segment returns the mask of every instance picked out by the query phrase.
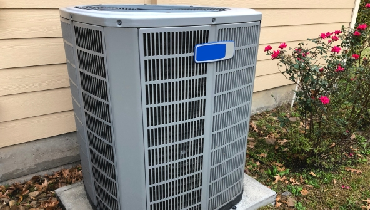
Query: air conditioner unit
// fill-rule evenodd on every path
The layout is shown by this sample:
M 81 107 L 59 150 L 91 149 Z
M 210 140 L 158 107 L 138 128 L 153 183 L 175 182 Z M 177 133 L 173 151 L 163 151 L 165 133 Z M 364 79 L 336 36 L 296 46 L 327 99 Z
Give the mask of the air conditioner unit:
M 99 209 L 176 210 L 184 209 L 195 210 L 229 209 L 241 199 L 243 188 L 243 177 L 252 96 L 260 29 L 261 13 L 247 9 L 182 6 L 137 5 L 93 5 L 64 8 L 60 10 L 61 22 L 75 116 L 78 134 L 85 189 L 92 203 Z

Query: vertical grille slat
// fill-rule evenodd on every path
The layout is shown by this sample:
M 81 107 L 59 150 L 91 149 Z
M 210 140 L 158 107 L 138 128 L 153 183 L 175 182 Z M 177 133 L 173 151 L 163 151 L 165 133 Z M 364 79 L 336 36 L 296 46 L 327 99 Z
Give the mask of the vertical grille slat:
M 142 69 L 143 93 L 144 97 L 143 110 L 146 116 L 145 129 L 146 136 L 147 170 L 149 186 L 147 194 L 148 208 L 160 210 L 200 209 L 202 178 L 202 173 L 198 173 L 203 169 L 204 129 L 204 121 L 206 101 L 207 64 L 195 64 L 194 59 L 194 45 L 208 42 L 208 35 L 202 27 L 189 27 L 185 28 L 156 29 L 144 29 L 141 34 L 143 55 L 142 59 L 143 65 Z

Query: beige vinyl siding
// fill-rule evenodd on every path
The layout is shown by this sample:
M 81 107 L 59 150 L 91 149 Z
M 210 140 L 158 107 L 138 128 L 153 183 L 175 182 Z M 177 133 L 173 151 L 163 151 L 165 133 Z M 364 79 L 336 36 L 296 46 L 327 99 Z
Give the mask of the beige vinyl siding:
M 65 87 L 69 87 L 68 74 L 66 70 L 66 64 L 59 65 L 46 65 L 29 67 L 17 68 L 6 69 L 0 70 L 0 96 L 7 95 L 22 93 L 30 92 L 34 92 Z
M 20 39 L 0 40 L 0 51 L 4 52 L 0 54 L 0 69 L 16 67 L 23 67 L 37 65 L 58 64 L 65 63 L 65 56 L 62 38 L 32 38 L 28 39 Z M 278 43 L 284 41 L 288 42 L 291 41 L 299 41 L 291 44 L 293 46 L 302 41 L 306 41 L 307 36 L 313 38 L 318 36 L 322 31 L 331 31 L 339 29 L 344 25 L 348 27 L 349 23 L 328 23 L 326 24 L 306 25 L 292 26 L 266 27 L 262 28 L 260 38 L 261 47 L 260 48 L 258 58 L 262 56 L 268 58 L 264 54 L 263 49 L 265 45 L 272 43 Z M 278 47 L 278 44 L 273 45 Z
M 59 8 L 68 6 L 79 5 L 83 5 L 104 4 L 137 4 L 150 3 L 150 1 L 136 0 L 0 0 L 0 8 L 40 8 L 38 9 L 45 8 Z
M 59 11 L 56 9 L 44 9 L 41 13 L 39 9 L 10 9 L 8 10 L 2 10 L 0 17 L 0 21 L 2 23 L 0 34 L 0 39 L 19 38 L 48 37 L 61 37 L 61 32 L 59 16 Z M 348 18 L 352 13 L 352 9 L 349 8 L 345 9 L 267 9 L 263 9 L 259 10 L 263 15 L 262 27 L 274 26 L 289 25 L 293 26 L 296 25 L 323 23 L 334 23 L 349 22 Z M 321 16 L 325 13 L 325 18 Z M 305 17 L 303 18 L 296 18 L 298 17 Z
M 73 111 L 68 111 L 66 112 L 60 112 L 52 114 L 33 117 L 23 119 L 0 123 L 0 131 L 1 137 L 0 144 L 0 148 L 3 147 L 26 142 L 57 135 L 75 131 L 75 127 L 74 116 Z
M 71 99 L 71 93 L 69 88 L 60 88 L 62 89 L 57 89 L 38 92 L 33 92 L 14 95 L 11 95 L 0 97 L 0 106 L 2 113 L 0 116 L 0 122 L 11 121 L 16 120 L 48 114 L 55 113 L 63 111 L 69 111 L 73 109 Z
M 317 37 L 320 33 L 340 29 L 342 25 L 348 26 L 351 18 L 354 1 L 350 0 L 337 0 L 336 2 L 316 0 L 306 1 L 284 0 L 223 0 L 201 1 L 187 0 L 113 0 L 107 2 L 95 0 L 64 0 L 60 1 L 52 0 L 0 0 L 0 119 L 0 147 L 7 146 L 75 131 L 75 125 L 73 116 L 63 43 L 60 26 L 58 8 L 69 5 L 84 4 L 99 4 L 104 3 L 115 4 L 141 4 L 146 3 L 173 4 L 208 5 L 230 7 L 247 7 L 254 8 L 263 13 L 262 26 L 254 92 L 265 90 L 291 84 L 279 71 L 276 65 L 277 61 L 272 60 L 262 51 L 268 43 L 275 48 L 283 41 L 292 47 L 309 37 Z
M 336 0 L 332 1 L 314 0 L 300 0 L 302 1 L 294 0 L 196 0 L 198 1 L 190 0 L 157 0 L 157 4 L 172 4 L 195 5 L 207 5 L 223 7 L 231 7 L 250 8 L 259 9 L 270 8 L 274 8 L 274 9 L 278 8 L 282 9 L 289 8 L 354 8 L 354 1 L 350 0 Z

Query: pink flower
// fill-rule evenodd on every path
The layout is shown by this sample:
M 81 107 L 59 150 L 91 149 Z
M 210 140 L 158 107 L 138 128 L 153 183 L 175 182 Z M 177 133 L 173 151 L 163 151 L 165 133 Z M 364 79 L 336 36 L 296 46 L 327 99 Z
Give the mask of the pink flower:
M 334 41 L 338 41 L 340 39 L 336 36 L 332 36 L 332 40 Z
M 328 43 L 331 43 L 332 41 L 333 40 L 328 40 Z
M 326 34 L 325 33 L 321 33 L 320 37 L 322 38 L 320 39 L 325 39 L 326 38 Z
M 343 185 L 342 186 L 341 185 L 342 189 L 349 189 L 351 187 Z
M 353 153 L 349 153 L 349 156 L 352 157 L 353 155 Z
M 322 68 L 319 69 L 320 72 L 323 72 L 324 70 L 323 66 Z
M 368 3 L 364 6 L 367 8 L 370 8 L 370 3 Z
M 356 28 L 359 30 L 365 30 L 367 27 L 367 25 L 365 24 L 361 24 Z
M 339 65 L 338 64 L 336 71 L 337 72 L 344 71 L 345 69 L 341 67 L 343 66 Z
M 287 47 L 287 44 L 284 42 L 280 44 L 279 47 L 279 48 L 283 49 Z
M 361 33 L 357 31 L 355 31 L 353 35 L 356 36 L 361 36 Z
M 321 103 L 325 105 L 325 104 L 329 104 L 330 100 L 327 96 L 322 96 L 318 99 L 322 102 Z
M 267 45 L 264 50 L 264 52 L 271 50 L 273 48 L 269 45 Z
M 337 46 L 334 46 L 331 51 L 332 52 L 334 52 L 339 53 L 341 50 L 341 48 Z
M 275 59 L 279 56 L 280 52 L 279 50 L 275 50 L 277 51 L 273 51 L 272 56 L 271 54 L 272 59 Z
M 359 59 L 360 55 L 356 54 L 354 54 L 353 53 L 352 58 L 357 59 Z
M 333 33 L 328 32 L 325 34 L 326 38 L 330 38 Z
M 342 30 L 335 30 L 334 34 L 338 35 L 343 32 L 340 31 Z

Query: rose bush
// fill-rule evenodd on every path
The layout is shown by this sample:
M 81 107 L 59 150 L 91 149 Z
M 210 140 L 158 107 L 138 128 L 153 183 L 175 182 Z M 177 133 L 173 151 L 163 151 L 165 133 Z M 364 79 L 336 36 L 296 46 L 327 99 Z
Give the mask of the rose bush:
M 369 47 L 369 29 L 367 23 L 360 23 L 353 29 L 342 28 L 333 32 L 323 32 L 316 38 L 308 40 L 314 43 L 314 47 L 309 47 L 304 42 L 295 47 L 287 49 L 287 43 L 281 43 L 277 49 L 273 49 L 270 45 L 265 48 L 265 52 L 273 59 L 279 60 L 279 69 L 286 77 L 297 85 L 295 106 L 291 116 L 280 117 L 281 126 L 286 128 L 285 138 L 290 139 L 287 145 L 281 148 L 288 154 L 295 156 L 303 163 L 313 166 L 326 167 L 333 167 L 336 163 L 341 163 L 346 154 L 356 154 L 357 143 L 352 134 L 360 130 L 367 129 L 370 123 L 370 68 L 368 56 L 365 52 Z M 288 120 L 294 115 L 300 120 L 294 121 Z

